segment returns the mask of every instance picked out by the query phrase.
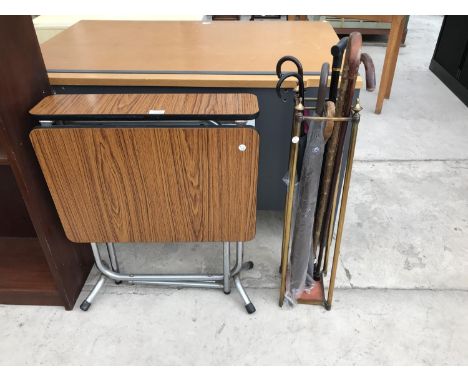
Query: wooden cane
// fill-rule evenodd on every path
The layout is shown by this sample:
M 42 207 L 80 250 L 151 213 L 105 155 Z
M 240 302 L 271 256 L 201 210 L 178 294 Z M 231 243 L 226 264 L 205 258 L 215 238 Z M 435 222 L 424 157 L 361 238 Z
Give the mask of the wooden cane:
M 336 150 L 338 137 L 338 132 L 333 133 L 334 128 L 330 131 L 332 135 L 327 137 L 328 141 L 326 149 L 326 155 L 323 164 L 321 183 L 319 193 L 319 197 L 315 217 L 313 235 L 313 257 L 320 243 L 320 235 L 327 204 L 329 199 L 330 183 L 331 185 L 332 166 L 333 160 L 336 154 Z M 331 77 L 330 82 L 329 101 L 336 103 L 340 76 L 343 59 L 343 55 L 348 43 L 348 37 L 344 37 L 335 45 L 331 49 L 331 53 L 333 57 Z
M 334 129 L 332 136 L 330 139 L 324 170 L 323 182 L 331 184 L 326 196 L 328 200 L 324 201 L 326 207 L 319 238 L 320 249 L 314 273 L 314 279 L 320 280 L 321 276 L 321 265 L 323 256 L 325 249 L 325 245 L 329 231 L 329 225 L 336 200 L 343 149 L 347 130 L 347 122 L 340 122 Z M 337 101 L 336 112 L 336 117 L 346 117 L 350 115 L 356 81 L 361 60 L 361 54 L 362 38 L 359 32 L 354 32 L 349 35 L 341 78 L 341 82 Z
M 340 197 L 340 190 L 338 186 L 336 192 L 333 196 L 331 214 L 328 226 L 323 228 L 326 229 L 325 235 L 323 237 L 324 242 L 321 243 L 324 248 L 325 253 L 324 257 L 323 262 L 322 272 L 326 275 L 328 271 L 328 262 L 331 243 L 335 225 L 337 202 L 336 202 Z M 366 53 L 361 53 L 360 59 L 363 64 L 365 69 L 366 87 L 366 91 L 374 91 L 376 85 L 375 68 L 371 57 Z

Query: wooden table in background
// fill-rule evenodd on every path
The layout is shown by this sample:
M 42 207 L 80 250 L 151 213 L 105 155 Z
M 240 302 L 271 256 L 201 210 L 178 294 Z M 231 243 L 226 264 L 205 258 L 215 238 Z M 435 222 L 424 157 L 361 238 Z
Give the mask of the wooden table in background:
M 400 46 L 407 23 L 406 22 L 408 16 L 394 15 L 334 15 L 335 17 L 349 19 L 354 19 L 390 23 L 391 25 L 386 52 L 379 89 L 375 111 L 376 114 L 380 114 L 382 110 L 384 99 L 389 99 L 391 91 Z M 305 16 L 288 16 L 288 21 L 305 20 Z
M 384 99 L 389 99 L 391 93 L 392 85 L 396 67 L 399 51 L 406 24 L 405 20 L 408 16 L 396 15 L 355 15 L 347 16 L 336 16 L 340 17 L 374 21 L 391 23 L 391 27 L 388 40 L 385 57 L 379 88 L 375 110 L 375 114 L 380 114 L 382 110 Z

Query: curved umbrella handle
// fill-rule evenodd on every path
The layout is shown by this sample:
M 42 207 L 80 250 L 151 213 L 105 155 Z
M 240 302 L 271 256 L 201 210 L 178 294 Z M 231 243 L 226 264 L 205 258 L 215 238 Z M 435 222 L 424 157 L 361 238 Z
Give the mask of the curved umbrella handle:
M 287 78 L 294 77 L 298 80 L 299 90 L 299 97 L 301 98 L 301 102 L 303 102 L 304 98 L 304 84 L 303 77 L 297 73 L 295 72 L 287 72 L 289 73 L 282 74 L 276 85 L 276 91 L 277 93 L 279 98 L 282 98 L 281 91 L 281 86 L 282 84 Z
M 363 63 L 365 69 L 366 85 L 366 90 L 370 92 L 374 91 L 376 86 L 376 82 L 375 69 L 373 61 L 369 54 L 365 53 L 361 53 L 361 63 Z
M 303 69 L 302 65 L 298 59 L 296 57 L 292 56 L 284 56 L 278 60 L 276 67 L 276 73 L 279 79 L 280 78 L 284 75 L 282 74 L 281 69 L 283 64 L 288 61 L 294 63 L 297 69 L 297 73 L 302 77 L 303 77 Z
M 317 115 L 322 115 L 324 111 L 325 103 L 327 99 L 328 78 L 329 74 L 329 64 L 327 63 L 323 63 L 321 69 L 318 91 L 316 106 L 316 111 Z

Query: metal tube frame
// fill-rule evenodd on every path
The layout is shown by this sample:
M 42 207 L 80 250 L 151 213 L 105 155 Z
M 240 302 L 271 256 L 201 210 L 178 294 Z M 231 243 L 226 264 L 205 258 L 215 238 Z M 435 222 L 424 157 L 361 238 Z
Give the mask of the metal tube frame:
M 351 137 L 350 141 L 343 185 L 343 189 L 340 202 L 339 203 L 340 207 L 338 219 L 338 223 L 331 271 L 327 298 L 324 302 L 324 305 L 327 310 L 330 310 L 332 305 L 335 282 L 338 263 L 340 253 L 342 236 L 343 232 L 347 204 L 353 164 L 355 148 L 360 118 L 360 112 L 362 109 L 358 99 L 352 110 L 353 113 L 351 131 Z M 338 204 L 338 201 L 334 201 L 335 209 Z M 334 231 L 334 226 L 332 226 L 330 231 Z
M 230 242 L 223 242 L 223 274 L 128 274 L 120 272 L 113 242 L 106 244 L 110 261 L 110 268 L 102 260 L 97 243 L 91 243 L 92 250 L 97 268 L 100 273 L 100 277 L 92 290 L 80 306 L 83 311 L 87 311 L 98 293 L 104 284 L 106 278 L 113 280 L 117 283 L 124 281 L 133 284 L 140 284 L 159 285 L 179 287 L 190 287 L 216 289 L 223 289 L 225 294 L 229 294 L 231 290 L 231 279 L 233 279 L 236 287 L 244 302 L 247 312 L 251 313 L 255 312 L 255 308 L 251 302 L 240 280 L 240 272 L 243 270 L 253 269 L 253 263 L 251 261 L 243 263 L 243 242 L 237 242 L 236 259 L 236 265 L 230 270 Z
M 303 115 L 302 120 L 319 121 L 328 121 L 341 122 L 352 121 L 352 117 L 330 117 L 310 116 L 304 116 Z
M 292 129 L 289 162 L 289 184 L 286 197 L 284 213 L 283 232 L 281 258 L 280 270 L 281 276 L 281 283 L 280 290 L 279 305 L 283 306 L 286 290 L 287 269 L 289 253 L 291 230 L 292 216 L 294 199 L 298 153 L 299 139 L 301 126 L 303 119 L 303 112 L 304 108 L 302 104 L 298 89 L 296 87 L 295 92 L 296 93 L 295 100 L 296 103 Z
M 163 275 L 159 274 L 127 274 L 120 272 L 119 266 L 114 245 L 114 243 L 106 243 L 107 250 L 109 258 L 110 268 L 101 258 L 97 243 L 91 243 L 96 266 L 100 273 L 100 277 L 92 290 L 80 306 L 83 311 L 87 311 L 107 278 L 114 280 L 117 285 L 124 281 L 133 284 L 157 285 L 179 287 L 189 287 L 215 289 L 223 289 L 225 294 L 230 294 L 231 290 L 231 279 L 234 281 L 236 288 L 244 301 L 246 310 L 250 314 L 255 312 L 255 308 L 248 296 L 240 280 L 240 272 L 243 270 L 249 270 L 253 268 L 253 261 L 243 262 L 243 242 L 237 242 L 236 261 L 234 268 L 230 269 L 230 242 L 223 242 L 223 274 L 167 274 Z M 199 124 L 229 127 L 244 124 L 249 121 L 240 120 L 230 121 L 199 120 L 201 121 L 163 121 L 164 126 L 168 123 L 190 125 L 198 126 Z M 145 121 L 145 126 L 152 123 L 157 126 L 161 121 Z M 51 121 L 41 121 L 41 124 L 47 124 Z
M 333 214 L 338 205 L 340 207 L 338 219 L 338 223 L 335 243 L 333 254 L 332 266 L 327 294 L 325 298 L 325 292 L 323 274 L 327 275 L 328 262 L 333 234 L 335 227 L 336 219 L 330 219 L 324 262 L 321 272 L 319 282 L 322 289 L 322 296 L 321 300 L 309 300 L 297 301 L 301 304 L 322 305 L 328 310 L 331 309 L 339 257 L 348 197 L 356 142 L 360 117 L 361 106 L 358 99 L 352 110 L 352 117 L 335 117 L 331 118 L 323 117 L 306 117 L 302 116 L 301 120 L 330 121 L 352 121 L 350 142 L 347 155 L 347 160 L 344 177 L 343 188 L 340 201 L 337 200 L 338 192 L 338 182 L 333 192 L 332 204 Z M 286 271 L 289 253 L 290 231 L 290 227 L 292 216 L 292 201 L 294 190 L 291 191 L 291 178 L 295 181 L 295 176 L 297 161 L 297 152 L 293 153 L 293 145 L 291 145 L 289 168 L 290 180 L 285 208 L 285 215 L 283 231 L 283 241 L 281 259 L 281 278 L 280 297 L 279 306 L 283 305 L 286 288 Z M 293 124 L 293 137 L 295 132 Z
M 117 259 L 115 252 L 115 247 L 113 243 L 106 243 L 106 245 L 109 257 L 111 269 L 115 272 L 119 272 L 119 267 Z
M 223 245 L 223 289 L 225 294 L 229 294 L 231 292 L 230 273 L 230 246 L 229 242 L 224 242 Z

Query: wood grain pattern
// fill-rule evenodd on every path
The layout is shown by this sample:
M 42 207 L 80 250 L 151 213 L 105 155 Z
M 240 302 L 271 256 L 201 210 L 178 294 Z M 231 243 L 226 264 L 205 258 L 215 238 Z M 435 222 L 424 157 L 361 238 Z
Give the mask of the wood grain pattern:
M 133 70 L 207 70 L 215 62 L 219 71 L 233 69 L 246 72 L 261 68 L 265 71 L 272 71 L 275 67 L 277 59 L 285 54 L 292 54 L 300 59 L 307 71 L 319 72 L 322 62 L 331 62 L 330 47 L 339 40 L 330 24 L 322 22 L 294 23 L 272 22 L 264 23 L 224 22 L 220 25 L 186 22 L 153 22 L 81 21 L 41 46 L 48 69 L 77 70 L 89 69 L 97 64 L 102 70 L 128 69 Z M 276 75 L 212 74 L 159 74 L 126 72 L 122 73 L 106 73 L 48 72 L 51 85 L 143 86 L 233 87 L 250 88 L 275 88 L 278 79 Z M 165 31 L 177 30 L 176 34 L 181 39 L 171 44 L 167 43 L 165 38 L 158 40 L 152 37 L 149 43 L 147 35 L 151 30 L 158 36 Z M 305 87 L 318 87 L 319 78 L 318 75 L 304 77 Z M 194 32 L 201 36 L 189 44 L 181 35 Z M 296 87 L 295 82 L 286 80 L 284 87 Z M 220 29 L 235 30 L 230 36 L 226 36 Z M 141 39 L 129 41 L 128 32 L 132 36 L 141 35 Z M 94 32 L 107 30 L 105 39 Z M 118 44 L 113 44 L 113 49 L 108 49 L 111 43 L 118 40 Z M 218 40 L 213 47 L 211 40 Z M 141 53 L 142 46 L 147 48 Z M 359 78 L 357 85 L 362 85 Z M 212 50 L 207 54 L 211 45 Z
M 256 95 L 244 93 L 212 94 L 189 93 L 191 94 L 77 94 L 53 95 L 46 97 L 38 104 L 30 110 L 31 114 L 38 117 L 45 116 L 54 116 L 59 118 L 65 116 L 84 116 L 88 117 L 106 115 L 131 117 L 140 116 L 160 119 L 191 118 L 200 119 L 209 118 L 222 119 L 232 117 L 236 119 L 253 119 L 257 116 L 259 111 Z M 164 115 L 149 114 L 149 110 L 164 110 Z
M 41 45 L 51 84 L 56 85 L 64 84 L 111 85 L 142 85 L 142 82 L 152 86 L 245 87 L 264 87 L 275 88 L 277 78 L 273 75 L 242 75 L 258 71 L 273 72 L 278 58 L 287 55 L 294 55 L 302 62 L 307 71 L 318 73 L 323 62 L 331 62 L 330 47 L 339 40 L 331 25 L 325 22 L 290 23 L 272 21 L 259 23 L 227 21 L 222 23 L 129 21 L 81 21 Z M 165 71 L 191 72 L 187 74 L 137 74 L 138 71 Z M 236 71 L 236 75 L 220 74 L 192 73 L 196 71 Z M 81 73 L 65 72 L 72 70 L 94 70 L 98 73 Z M 106 73 L 102 70 L 125 70 L 125 73 Z M 63 72 L 52 73 L 51 69 Z M 291 66 L 284 70 L 293 70 Z
M 73 242 L 166 242 L 189 241 L 250 241 L 255 234 L 258 149 L 258 132 L 249 128 L 48 128 L 32 130 L 30 136 L 45 177 L 67 236 Z M 243 153 L 239 149 L 241 143 L 248 147 Z
M 97 77 L 96 74 L 80 73 L 48 73 L 49 79 L 51 85 L 67 85 L 88 86 L 92 85 L 101 86 L 156 86 L 189 87 L 204 88 L 208 87 L 241 88 L 275 88 L 278 79 L 276 75 L 210 75 L 203 74 L 197 75 L 182 75 L 178 74 L 168 75 L 142 74 L 124 74 L 102 73 Z M 311 88 L 318 87 L 319 83 L 319 76 L 305 76 L 304 79 L 305 88 Z M 282 86 L 286 88 L 294 88 L 297 84 L 292 80 L 287 79 Z M 355 88 L 360 89 L 362 85 L 362 80 L 359 76 Z
M 82 20 L 40 46 L 42 50 L 47 69 L 90 70 L 162 71 L 237 71 L 241 72 L 274 71 L 278 58 L 288 54 L 296 56 L 307 70 L 319 72 L 323 62 L 331 62 L 330 47 L 339 40 L 329 22 L 289 23 L 275 21 L 258 23 L 227 21 L 222 23 L 159 21 L 124 21 Z M 284 71 L 290 70 L 285 66 Z

